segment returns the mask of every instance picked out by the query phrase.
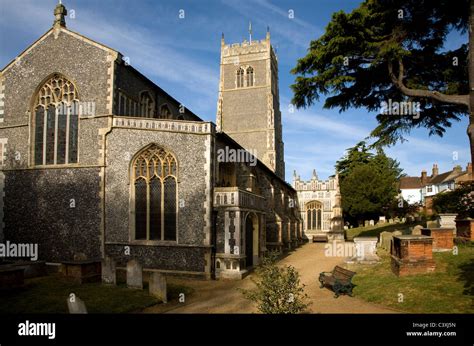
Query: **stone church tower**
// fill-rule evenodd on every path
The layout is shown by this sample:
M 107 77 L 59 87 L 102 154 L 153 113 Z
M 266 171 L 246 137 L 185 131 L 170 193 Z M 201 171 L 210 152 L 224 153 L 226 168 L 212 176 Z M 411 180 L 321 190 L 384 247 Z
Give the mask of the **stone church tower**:
M 267 29 L 266 39 L 261 40 L 249 41 L 233 44 L 225 44 L 223 36 L 221 42 L 220 79 L 216 121 L 218 130 L 226 133 L 246 149 L 256 155 L 262 162 L 283 179 L 285 174 L 284 159 L 284 148 L 282 138 L 281 114 L 279 106 L 278 71 L 278 64 L 276 55 L 270 43 L 270 33 Z

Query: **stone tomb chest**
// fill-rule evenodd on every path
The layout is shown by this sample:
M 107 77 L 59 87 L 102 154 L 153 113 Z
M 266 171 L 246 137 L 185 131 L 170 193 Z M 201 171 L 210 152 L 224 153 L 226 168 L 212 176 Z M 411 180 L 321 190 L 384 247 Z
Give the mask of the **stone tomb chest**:
M 393 244 L 391 252 L 391 265 L 392 271 L 398 276 L 403 276 L 433 272 L 435 268 L 435 264 L 432 253 L 433 242 L 433 238 L 425 235 L 399 235 L 393 237 Z
M 423 228 L 421 231 L 423 235 L 429 236 L 433 238 L 433 251 L 449 251 L 453 249 L 453 236 L 454 228 Z

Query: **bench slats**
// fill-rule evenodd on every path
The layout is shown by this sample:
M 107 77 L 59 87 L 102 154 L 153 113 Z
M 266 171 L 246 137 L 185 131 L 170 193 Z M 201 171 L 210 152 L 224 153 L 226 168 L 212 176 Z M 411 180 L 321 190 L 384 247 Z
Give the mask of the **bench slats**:
M 349 294 L 352 297 L 352 290 L 355 285 L 351 282 L 352 278 L 356 273 L 342 267 L 336 266 L 331 273 L 325 272 L 320 273 L 319 280 L 322 288 L 325 286 L 330 286 L 334 290 L 336 299 L 341 293 Z

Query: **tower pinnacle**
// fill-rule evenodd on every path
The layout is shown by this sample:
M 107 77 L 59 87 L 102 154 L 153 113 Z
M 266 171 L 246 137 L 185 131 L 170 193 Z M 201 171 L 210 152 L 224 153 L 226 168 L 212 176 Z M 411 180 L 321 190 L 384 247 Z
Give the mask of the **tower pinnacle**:
M 61 0 L 59 0 L 59 2 L 55 8 L 54 11 L 55 21 L 54 19 L 53 26 L 56 27 L 60 26 L 62 27 L 66 27 L 65 16 L 67 15 L 67 11 L 65 6 L 62 4 Z

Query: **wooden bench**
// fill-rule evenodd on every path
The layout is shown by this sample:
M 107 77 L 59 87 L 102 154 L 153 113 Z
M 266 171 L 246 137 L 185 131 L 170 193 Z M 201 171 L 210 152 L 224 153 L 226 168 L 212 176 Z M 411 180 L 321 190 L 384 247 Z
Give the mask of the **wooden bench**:
M 341 294 L 347 294 L 352 297 L 352 290 L 355 286 L 351 281 L 353 277 L 356 273 L 336 265 L 332 272 L 323 272 L 319 274 L 320 289 L 326 286 L 330 286 L 335 293 L 335 299 Z
M 326 242 L 328 241 L 328 237 L 327 234 L 316 234 L 314 235 L 313 236 L 312 240 L 313 244 L 315 242 Z

